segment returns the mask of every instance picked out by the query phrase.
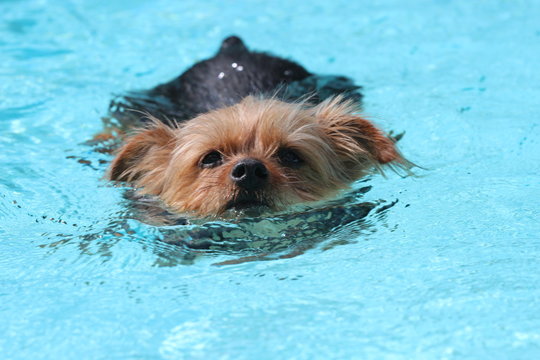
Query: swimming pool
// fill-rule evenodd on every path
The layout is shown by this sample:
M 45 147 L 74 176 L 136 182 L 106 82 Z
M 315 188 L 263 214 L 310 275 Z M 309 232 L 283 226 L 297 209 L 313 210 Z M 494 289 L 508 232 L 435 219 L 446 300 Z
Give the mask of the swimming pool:
M 229 3 L 221 1 L 67 1 L 50 3 L 34 0 L 0 2 L 0 165 L 0 352 L 5 359 L 156 359 L 207 358 L 211 359 L 344 358 L 532 359 L 540 356 L 540 175 L 540 134 L 539 105 L 540 3 L 533 1 L 372 1 L 368 2 L 322 1 L 308 3 L 248 1 Z M 251 47 L 294 58 L 315 73 L 346 74 L 364 86 L 365 112 L 384 128 L 407 133 L 399 143 L 404 154 L 427 170 L 418 170 L 418 177 L 376 176 L 356 185 L 354 202 L 388 206 L 316 236 L 306 235 L 310 224 L 321 220 L 312 214 L 301 233 L 279 228 L 282 219 L 258 219 L 255 224 L 217 224 L 239 232 L 243 246 L 195 253 L 163 240 L 171 236 L 191 236 L 205 226 L 154 226 L 131 214 L 121 189 L 108 186 L 102 179 L 106 157 L 81 144 L 99 131 L 112 94 L 152 86 L 172 78 L 194 62 L 210 56 L 225 35 L 240 34 Z M 308 241 L 305 252 L 286 259 L 278 256 L 235 262 L 239 258 L 261 254 L 268 242 L 284 234 L 284 242 Z M 277 249 L 276 254 L 287 254 L 296 244 Z

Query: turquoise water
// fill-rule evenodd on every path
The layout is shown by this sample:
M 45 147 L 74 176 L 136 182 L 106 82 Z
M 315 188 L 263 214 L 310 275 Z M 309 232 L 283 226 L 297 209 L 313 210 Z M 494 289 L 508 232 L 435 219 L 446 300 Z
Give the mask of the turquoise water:
M 0 352 L 2 359 L 294 359 L 540 359 L 540 118 L 540 21 L 540 1 L 317 1 L 312 4 L 286 1 L 55 1 L 0 1 L 0 288 Z M 121 189 L 108 186 L 101 178 L 109 158 L 81 144 L 99 130 L 112 94 L 156 85 L 174 77 L 191 64 L 213 54 L 222 38 L 232 33 L 242 36 L 250 47 L 294 58 L 315 73 L 346 74 L 364 87 L 366 113 L 384 128 L 406 133 L 400 144 L 403 153 L 427 170 L 418 170 L 418 177 L 375 176 L 357 184 L 347 209 L 354 209 L 354 204 L 373 203 L 380 210 L 311 235 L 309 228 L 320 220 L 315 214 L 301 215 L 303 229 L 287 228 L 291 218 L 272 218 L 233 223 L 161 226 L 134 215 Z M 230 229 L 229 245 L 197 252 L 162 240 L 193 236 L 210 225 Z

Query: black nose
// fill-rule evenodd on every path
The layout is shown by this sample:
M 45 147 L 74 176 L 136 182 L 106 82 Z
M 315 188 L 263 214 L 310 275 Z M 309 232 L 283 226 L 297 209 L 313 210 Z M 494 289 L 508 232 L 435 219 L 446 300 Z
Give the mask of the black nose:
M 264 187 L 268 179 L 268 171 L 264 164 L 258 160 L 250 158 L 246 158 L 238 162 L 233 168 L 230 177 L 240 187 L 246 190 L 251 191 L 257 190 Z

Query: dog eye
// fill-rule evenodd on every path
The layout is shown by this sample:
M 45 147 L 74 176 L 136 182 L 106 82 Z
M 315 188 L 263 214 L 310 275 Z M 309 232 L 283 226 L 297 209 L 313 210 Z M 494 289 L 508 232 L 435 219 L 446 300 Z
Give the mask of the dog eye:
M 287 167 L 296 168 L 300 167 L 303 163 L 303 159 L 299 156 L 297 152 L 291 149 L 285 148 L 278 150 L 277 156 L 279 160 L 279 161 L 282 165 Z
M 222 154 L 217 151 L 211 151 L 202 158 L 199 164 L 200 167 L 205 168 L 212 168 L 221 165 L 222 161 L 223 161 Z

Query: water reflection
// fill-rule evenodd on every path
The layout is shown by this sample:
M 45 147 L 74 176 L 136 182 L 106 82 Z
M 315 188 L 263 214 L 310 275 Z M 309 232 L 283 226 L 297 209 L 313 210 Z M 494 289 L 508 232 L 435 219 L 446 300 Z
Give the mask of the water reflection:
M 200 219 L 183 216 L 168 211 L 158 198 L 145 196 L 137 196 L 132 189 L 123 189 L 124 197 L 121 206 L 122 210 L 97 218 L 93 224 L 84 227 L 66 222 L 66 231 L 43 233 L 48 242 L 40 246 L 55 252 L 66 245 L 75 246 L 80 254 L 86 256 L 99 256 L 102 261 L 108 261 L 115 256 L 114 249 L 122 241 L 133 241 L 141 244 L 144 250 L 155 255 L 154 266 L 164 266 L 189 265 L 201 258 L 210 259 L 216 258 L 215 265 L 227 265 L 255 261 L 264 261 L 297 257 L 312 249 L 326 250 L 362 239 L 385 223 L 385 213 L 396 203 L 382 200 L 366 202 L 366 195 L 371 189 L 369 178 L 359 183 L 360 187 L 340 198 L 310 207 L 297 207 L 282 213 L 248 217 L 235 217 L 224 219 Z M 109 155 L 93 152 L 82 157 L 70 155 L 69 159 L 104 173 Z M 40 215 L 35 218 L 41 222 L 49 220 Z
M 51 241 L 41 246 L 49 249 L 53 252 L 67 244 L 75 245 L 81 255 L 99 256 L 104 261 L 111 260 L 114 248 L 120 241 L 139 241 L 147 251 L 151 251 L 156 256 L 154 266 L 171 266 L 192 264 L 201 257 L 221 258 L 213 265 L 228 265 L 254 261 L 264 261 L 291 258 L 301 255 L 315 247 L 323 251 L 356 241 L 364 234 L 373 233 L 384 219 L 384 213 L 397 202 L 388 202 L 381 200 L 374 202 L 359 201 L 372 187 L 365 186 L 338 200 L 314 208 L 293 209 L 285 213 L 274 214 L 265 216 L 205 221 L 200 219 L 190 219 L 167 211 L 157 199 L 145 197 L 137 198 L 131 191 L 127 190 L 123 205 L 125 210 L 113 215 L 104 227 L 77 236 L 61 233 L 47 236 Z

